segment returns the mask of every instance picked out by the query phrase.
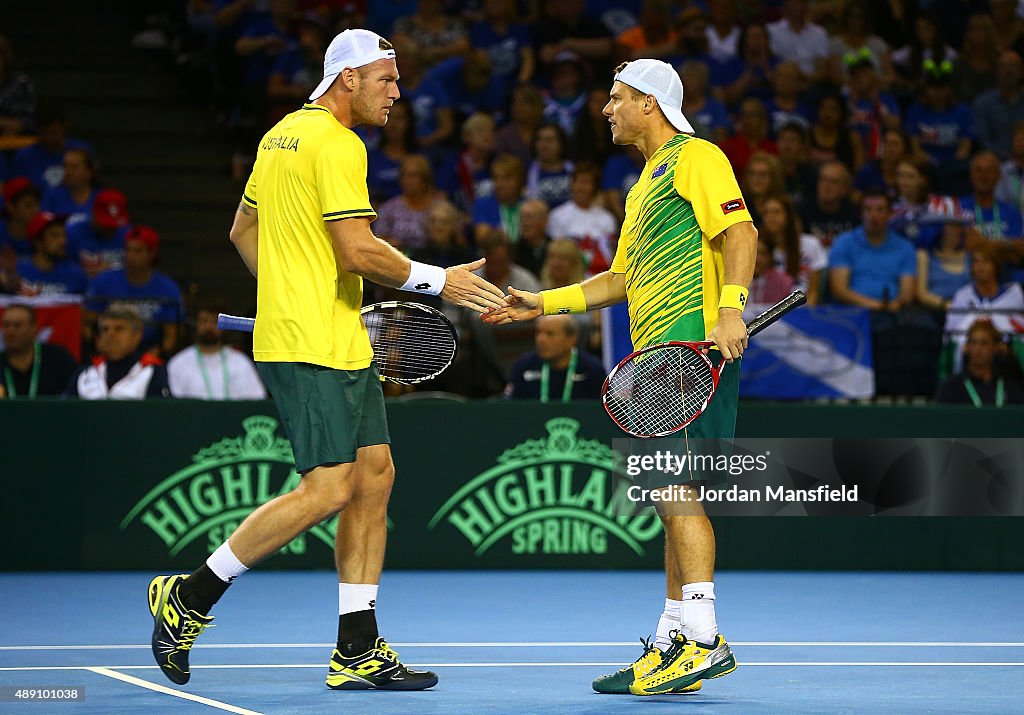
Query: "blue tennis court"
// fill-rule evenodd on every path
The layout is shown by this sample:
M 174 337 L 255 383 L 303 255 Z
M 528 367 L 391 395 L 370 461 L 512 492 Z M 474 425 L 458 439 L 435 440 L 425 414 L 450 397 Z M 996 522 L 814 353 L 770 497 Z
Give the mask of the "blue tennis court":
M 1024 687 L 1024 620 L 1020 608 L 1024 574 L 769 573 L 727 572 L 716 576 L 719 623 L 741 663 L 735 674 L 707 683 L 698 694 L 646 698 L 599 695 L 590 690 L 591 679 L 633 660 L 640 652 L 639 638 L 652 632 L 662 604 L 663 575 L 653 572 L 385 572 L 378 604 L 381 630 L 408 663 L 435 669 L 442 680 L 434 690 L 418 693 L 329 691 L 322 683 L 336 628 L 336 576 L 331 572 L 255 572 L 240 579 L 214 611 L 217 625 L 201 637 L 192 654 L 193 676 L 187 687 L 174 687 L 152 664 L 148 643 L 151 621 L 144 596 L 151 573 L 0 574 L 0 610 L 4 615 L 0 686 L 85 688 L 84 702 L 1 704 L 2 712 L 51 713 L 204 712 L 265 713 L 512 713 L 726 712 L 730 713 L 917 712 L 1018 713 Z

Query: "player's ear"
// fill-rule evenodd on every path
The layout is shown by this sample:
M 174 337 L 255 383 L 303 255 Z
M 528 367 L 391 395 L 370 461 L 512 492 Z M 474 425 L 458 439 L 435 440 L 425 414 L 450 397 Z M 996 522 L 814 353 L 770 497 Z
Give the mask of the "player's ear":
M 357 70 L 350 68 L 344 68 L 337 79 L 344 87 L 350 91 L 354 91 L 356 89 L 358 78 L 358 74 Z

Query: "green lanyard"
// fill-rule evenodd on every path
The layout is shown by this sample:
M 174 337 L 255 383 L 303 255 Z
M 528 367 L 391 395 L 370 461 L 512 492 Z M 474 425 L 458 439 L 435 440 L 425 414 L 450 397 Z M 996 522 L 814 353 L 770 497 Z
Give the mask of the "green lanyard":
M 971 379 L 964 377 L 964 387 L 976 408 L 984 406 L 975 388 Z M 1002 378 L 998 378 L 996 385 L 995 407 L 1003 407 L 1005 399 L 1004 383 Z
M 567 403 L 571 401 L 571 395 L 573 387 L 573 376 L 575 372 L 577 364 L 577 348 L 572 348 L 566 374 L 565 383 L 562 396 L 562 402 Z M 544 362 L 541 372 L 540 400 L 542 404 L 549 402 L 550 375 L 550 367 L 548 362 Z
M 27 396 L 29 399 L 33 399 L 37 396 L 38 381 L 41 364 L 41 344 L 36 342 L 34 346 L 34 359 L 30 379 L 29 390 Z M 12 398 L 17 397 L 12 373 L 9 366 L 4 369 L 5 380 L 7 389 L 8 397 Z
M 500 205 L 499 208 L 501 225 L 510 243 L 517 243 L 519 239 L 520 227 L 520 216 L 518 206 L 510 206 Z
M 993 216 L 994 234 L 988 237 L 993 238 L 1002 239 L 1002 231 L 998 201 L 993 200 Z M 980 226 L 985 223 L 982 210 L 975 201 L 974 213 L 975 212 L 976 225 Z
M 198 364 L 209 399 L 215 399 L 211 383 L 206 369 L 204 359 L 197 345 L 195 348 Z M 220 356 L 224 388 L 224 399 L 230 399 L 229 382 L 227 363 L 224 352 L 225 348 L 221 348 L 219 352 Z

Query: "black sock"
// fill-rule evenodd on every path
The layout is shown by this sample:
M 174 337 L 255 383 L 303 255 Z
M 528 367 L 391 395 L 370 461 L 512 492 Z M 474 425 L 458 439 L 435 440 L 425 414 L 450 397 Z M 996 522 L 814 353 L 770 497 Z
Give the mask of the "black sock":
M 378 637 L 378 632 L 374 609 L 368 609 L 339 616 L 338 641 L 338 648 L 344 657 L 351 657 L 365 653 L 373 647 Z
M 179 593 L 182 600 L 187 607 L 206 616 L 214 605 L 229 587 L 230 583 L 223 581 L 204 563 L 185 580 L 181 584 Z

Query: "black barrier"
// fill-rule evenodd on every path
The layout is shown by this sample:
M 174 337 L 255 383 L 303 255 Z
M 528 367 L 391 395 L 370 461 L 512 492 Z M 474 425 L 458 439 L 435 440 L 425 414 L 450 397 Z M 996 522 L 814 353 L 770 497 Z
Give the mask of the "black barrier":
M 5 494 L 3 570 L 84 569 L 191 569 L 221 543 L 251 510 L 297 483 L 290 452 L 271 402 L 154 401 L 150 402 L 0 402 L 0 438 L 3 442 L 2 474 Z M 451 403 L 433 402 L 389 405 L 397 479 L 389 513 L 388 568 L 658 568 L 662 559 L 662 532 L 653 510 L 623 511 L 625 459 L 610 447 L 621 436 L 597 404 Z M 717 517 L 719 568 L 795 569 L 1024 569 L 1024 521 L 1018 518 L 828 518 L 798 519 Z M 754 404 L 740 409 L 739 435 L 763 437 L 1018 437 L 1024 424 L 1024 410 L 976 410 L 972 408 L 791 406 Z M 289 544 L 264 565 L 270 568 L 331 568 L 334 525 L 327 521 Z

